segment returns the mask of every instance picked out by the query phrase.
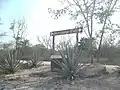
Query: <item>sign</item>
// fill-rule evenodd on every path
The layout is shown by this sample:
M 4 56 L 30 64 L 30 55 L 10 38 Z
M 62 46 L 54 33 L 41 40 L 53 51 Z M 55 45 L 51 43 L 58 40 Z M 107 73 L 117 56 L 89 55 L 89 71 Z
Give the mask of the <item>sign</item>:
M 75 33 L 79 32 L 77 33 L 81 32 L 78 30 L 82 28 L 73 28 L 75 29 L 70 29 L 58 31 L 54 31 L 50 33 L 50 36 L 60 35 L 69 34 Z

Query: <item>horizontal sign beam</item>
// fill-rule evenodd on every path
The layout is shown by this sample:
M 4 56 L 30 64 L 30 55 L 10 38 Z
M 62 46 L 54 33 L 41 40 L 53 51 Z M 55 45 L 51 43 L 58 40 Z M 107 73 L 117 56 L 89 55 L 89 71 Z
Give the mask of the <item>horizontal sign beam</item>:
M 69 34 L 75 33 L 79 32 L 77 33 L 81 32 L 78 30 L 82 28 L 73 28 L 75 29 L 70 29 L 58 31 L 54 31 L 50 33 L 50 36 L 60 35 Z

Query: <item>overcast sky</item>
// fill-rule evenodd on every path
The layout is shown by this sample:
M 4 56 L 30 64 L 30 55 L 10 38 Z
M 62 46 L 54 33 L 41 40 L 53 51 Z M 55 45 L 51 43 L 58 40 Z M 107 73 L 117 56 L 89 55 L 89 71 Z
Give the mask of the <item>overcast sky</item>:
M 40 36 L 40 37 L 44 36 L 48 36 L 51 31 L 59 30 L 64 29 L 70 28 L 74 28 L 75 22 L 71 21 L 70 21 L 68 17 L 63 17 L 57 20 L 55 20 L 52 18 L 51 18 L 49 13 L 48 12 L 48 8 L 55 8 L 60 6 L 60 3 L 59 5 L 58 0 L 6 0 L 6 2 L 4 1 L 1 5 L 0 14 L 1 12 L 0 18 L 1 16 L 1 22 L 3 22 L 3 25 L 0 26 L 0 32 L 8 32 L 9 37 L 7 37 L 1 38 L 2 42 L 3 40 L 6 41 L 11 40 L 12 33 L 11 33 L 9 29 L 10 25 L 10 24 L 13 20 L 14 19 L 18 20 L 23 18 L 24 16 L 27 26 L 27 30 L 28 34 L 27 37 L 30 41 L 30 42 L 34 44 L 37 43 L 37 39 L 36 36 Z M 120 13 L 116 13 L 118 14 L 115 14 L 113 21 L 119 23 L 120 16 Z

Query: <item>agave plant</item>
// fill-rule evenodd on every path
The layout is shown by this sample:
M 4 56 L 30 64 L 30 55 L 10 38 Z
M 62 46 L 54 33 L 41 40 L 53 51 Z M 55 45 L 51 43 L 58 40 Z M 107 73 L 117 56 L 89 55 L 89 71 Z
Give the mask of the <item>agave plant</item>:
M 16 52 L 11 51 L 11 53 L 9 50 L 8 53 L 4 56 L 3 54 L 3 63 L 0 63 L 0 68 L 3 73 L 14 73 L 19 69 L 20 65 L 20 60 L 17 60 L 17 52 L 15 51 Z
M 32 64 L 31 68 L 35 67 L 35 68 L 42 63 L 39 61 L 38 54 L 34 53 L 33 54 L 31 58 L 31 64 Z
M 54 64 L 55 63 L 61 68 L 55 68 L 57 72 L 61 75 L 63 75 L 61 76 L 70 80 L 75 79 L 78 75 L 79 71 L 80 73 L 81 67 L 84 65 L 79 65 L 79 61 L 78 56 L 77 54 L 79 54 L 75 52 L 76 50 L 77 49 L 66 48 L 66 55 L 62 52 L 60 50 L 60 54 L 62 57 L 62 62 L 58 61 L 59 60 L 54 60 Z

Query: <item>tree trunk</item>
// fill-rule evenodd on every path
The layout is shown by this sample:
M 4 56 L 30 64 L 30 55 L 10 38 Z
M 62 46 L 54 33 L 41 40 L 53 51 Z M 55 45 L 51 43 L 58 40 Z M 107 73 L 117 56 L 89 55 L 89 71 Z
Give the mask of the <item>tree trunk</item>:
M 92 41 L 92 37 L 90 37 L 90 58 L 92 64 L 93 62 L 93 50 Z
M 99 61 L 100 53 L 98 49 L 96 53 L 97 62 L 99 63 Z

